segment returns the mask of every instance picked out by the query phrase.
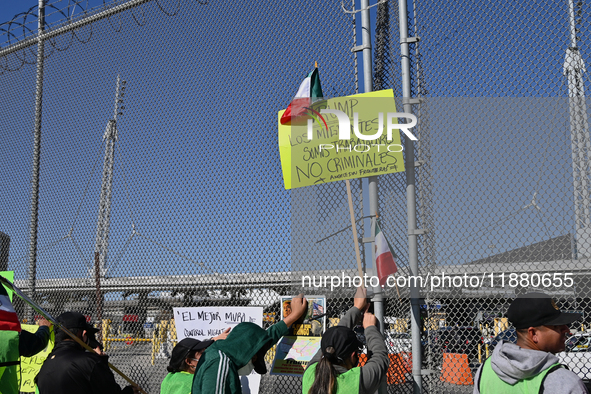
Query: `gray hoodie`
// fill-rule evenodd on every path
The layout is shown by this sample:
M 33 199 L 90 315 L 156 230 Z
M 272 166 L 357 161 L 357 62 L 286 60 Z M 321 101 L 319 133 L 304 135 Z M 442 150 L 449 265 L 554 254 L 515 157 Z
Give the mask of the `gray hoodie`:
M 505 382 L 513 385 L 519 381 L 538 374 L 559 361 L 557 357 L 551 353 L 540 351 L 521 348 L 515 344 L 501 341 L 495 348 L 491 357 L 492 368 L 499 378 Z M 586 394 L 587 391 L 581 379 L 574 373 L 564 368 L 559 368 L 547 374 L 543 384 L 544 394 Z M 480 394 L 479 387 L 479 381 L 482 365 L 476 373 L 473 394 Z

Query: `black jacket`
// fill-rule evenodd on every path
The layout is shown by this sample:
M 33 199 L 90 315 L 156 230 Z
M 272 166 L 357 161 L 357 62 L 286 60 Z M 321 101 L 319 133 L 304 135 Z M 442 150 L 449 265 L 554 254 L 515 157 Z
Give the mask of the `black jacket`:
M 46 326 L 40 326 L 35 333 L 31 333 L 25 330 L 21 331 L 19 339 L 19 355 L 26 357 L 31 357 L 36 354 L 40 352 L 47 347 L 48 342 L 50 338 L 50 329 Z
M 116 382 L 114 377 L 108 366 L 108 357 L 85 351 L 79 344 L 69 339 L 58 343 L 43 364 L 36 378 L 40 394 L 105 394 L 134 393 L 130 385 L 122 390 Z

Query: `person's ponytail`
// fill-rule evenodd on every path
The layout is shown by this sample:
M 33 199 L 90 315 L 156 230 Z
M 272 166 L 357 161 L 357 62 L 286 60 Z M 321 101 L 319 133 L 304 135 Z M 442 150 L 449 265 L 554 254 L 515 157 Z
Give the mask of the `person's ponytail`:
M 337 380 L 336 382 L 337 373 L 332 363 L 339 363 L 339 360 L 335 353 L 334 347 L 327 347 L 325 355 L 316 366 L 314 382 L 307 394 L 335 394 L 337 391 Z

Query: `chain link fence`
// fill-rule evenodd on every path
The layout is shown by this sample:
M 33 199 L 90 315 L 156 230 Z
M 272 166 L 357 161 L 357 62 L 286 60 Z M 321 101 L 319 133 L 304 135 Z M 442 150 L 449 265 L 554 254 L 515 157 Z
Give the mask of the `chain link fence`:
M 588 81 L 584 66 L 588 60 L 585 33 L 589 18 L 586 4 L 582 2 L 469 3 L 452 1 L 444 3 L 414 2 L 409 18 L 409 35 L 420 39 L 411 50 L 413 96 L 421 98 L 421 104 L 412 107 L 419 120 L 419 140 L 416 147 L 419 228 L 426 230 L 419 245 L 420 277 L 430 279 L 422 289 L 421 310 L 423 357 L 423 389 L 427 392 L 472 392 L 472 375 L 500 339 L 514 340 L 515 333 L 503 315 L 515 295 L 537 290 L 552 294 L 562 309 L 581 312 L 584 319 L 570 328 L 579 342 L 571 341 L 559 358 L 587 382 L 590 377 L 584 342 L 588 326 L 589 298 L 587 212 L 588 147 L 587 105 L 584 90 Z M 393 221 L 394 212 L 404 212 L 406 203 L 402 193 L 381 205 L 382 215 Z M 400 240 L 407 239 L 403 216 L 397 224 L 386 228 Z M 387 316 L 401 316 L 408 302 L 393 302 Z M 391 190 L 403 190 L 405 179 L 385 176 Z M 394 75 L 382 85 L 396 89 L 397 79 Z M 397 69 L 400 58 L 392 60 L 390 69 Z M 466 359 L 451 358 L 450 354 L 466 354 Z M 399 31 L 393 26 L 391 36 L 395 42 Z
M 298 292 L 303 274 L 356 274 L 345 183 L 337 182 L 288 191 L 284 190 L 277 146 L 277 111 L 289 103 L 298 85 L 317 60 L 325 97 L 339 97 L 359 92 L 357 55 L 350 50 L 361 40 L 358 14 L 344 12 L 360 5 L 303 1 L 294 3 L 238 2 L 229 4 L 187 0 L 115 1 L 96 5 L 60 0 L 46 5 L 43 50 L 36 40 L 38 12 L 35 7 L 0 26 L 0 77 L 3 89 L 0 108 L 2 186 L 0 220 L 0 269 L 15 270 L 15 282 L 53 315 L 77 309 L 102 325 L 102 338 L 113 363 L 150 393 L 158 392 L 176 336 L 171 308 L 183 306 L 262 306 L 267 327 L 280 316 L 279 296 Z M 419 123 L 416 130 L 417 227 L 423 231 L 418 244 L 421 308 L 422 390 L 429 393 L 472 392 L 473 373 L 494 347 L 496 336 L 512 330 L 503 315 L 514 295 L 538 288 L 553 295 L 563 309 L 584 313 L 575 338 L 585 338 L 588 326 L 590 231 L 587 103 L 585 99 L 588 5 L 564 0 L 513 4 L 418 1 L 409 4 L 409 36 L 421 39 L 411 44 L 411 90 Z M 386 286 L 385 337 L 391 356 L 387 393 L 413 393 L 410 296 L 408 277 L 412 275 L 409 265 L 405 172 L 379 176 L 378 201 L 381 226 L 398 258 L 397 286 Z M 371 8 L 374 90 L 393 89 L 396 97 L 402 97 L 398 3 L 387 1 Z M 368 181 L 359 179 L 351 182 L 364 268 L 372 273 L 371 248 L 362 239 L 369 237 Z M 326 309 L 331 325 L 351 303 L 351 288 L 320 289 L 316 293 L 327 297 Z M 265 375 L 259 392 L 301 392 L 301 378 Z M 573 370 L 589 380 L 584 347 L 573 344 L 563 358 Z M 32 220 L 31 162 L 39 159 L 39 217 Z M 36 84 L 41 51 L 43 76 L 42 105 L 36 108 Z M 34 316 L 16 299 L 18 314 L 28 321 Z M 40 151 L 35 150 L 36 119 L 40 119 Z

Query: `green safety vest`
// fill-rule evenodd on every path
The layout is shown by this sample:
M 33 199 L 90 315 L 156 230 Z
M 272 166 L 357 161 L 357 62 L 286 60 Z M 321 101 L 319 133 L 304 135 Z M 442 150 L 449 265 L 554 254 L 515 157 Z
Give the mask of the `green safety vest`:
M 161 385 L 161 394 L 190 394 L 192 389 L 192 384 L 194 375 L 184 371 L 179 372 L 167 374 Z
M 15 331 L 2 330 L 0 333 L 0 394 L 18 394 L 20 390 L 18 368 L 20 363 L 19 346 L 19 332 Z
M 548 373 L 563 366 L 559 363 L 554 364 L 536 375 L 520 381 L 513 385 L 511 385 L 501 380 L 493 369 L 489 358 L 484 363 L 481 371 L 481 375 L 479 381 L 479 390 L 480 394 L 536 394 L 540 392 L 545 378 Z
M 342 374 L 338 375 L 336 379 L 337 383 L 337 389 L 336 394 L 358 394 L 360 389 L 360 375 L 361 367 L 355 367 Z M 313 365 L 307 367 L 303 375 L 302 388 L 303 394 L 308 394 L 309 391 L 315 379 L 315 373 L 318 363 L 314 363 Z

